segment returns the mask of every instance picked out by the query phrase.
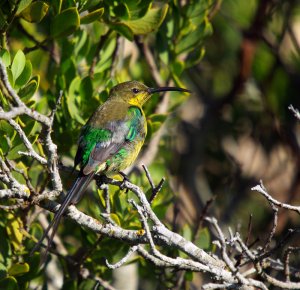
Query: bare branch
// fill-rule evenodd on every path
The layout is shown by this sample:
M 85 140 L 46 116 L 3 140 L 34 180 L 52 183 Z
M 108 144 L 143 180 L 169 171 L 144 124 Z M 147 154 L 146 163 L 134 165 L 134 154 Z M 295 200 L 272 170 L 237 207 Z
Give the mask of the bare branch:
M 20 199 L 24 199 L 24 200 L 28 199 L 29 195 L 29 193 L 28 189 L 24 187 L 23 191 L 21 186 L 20 188 L 6 189 L 4 189 L 0 190 L 0 199 L 6 198 L 7 199 L 16 199 L 14 198 Z
M 293 105 L 289 105 L 288 109 L 293 112 L 295 117 L 299 120 L 300 120 L 300 114 L 299 110 L 294 108 Z
M 28 199 L 30 192 L 27 186 L 21 184 L 14 178 L 5 162 L 3 161 L 1 157 L 0 158 L 0 168 L 2 168 L 2 171 L 0 171 L 0 180 L 10 187 L 9 189 L 0 190 L 0 198 L 23 198 L 24 200 Z
M 204 219 L 206 220 L 212 224 L 217 232 L 218 235 L 220 239 L 220 243 L 219 247 L 221 248 L 222 254 L 223 259 L 231 271 L 234 273 L 241 284 L 245 285 L 247 284 L 247 280 L 239 273 L 237 269 L 234 265 L 232 261 L 229 257 L 227 253 L 227 247 L 225 238 L 215 218 L 210 218 L 208 217 Z
M 260 185 L 256 185 L 256 186 L 251 188 L 251 190 L 255 190 L 259 192 L 265 197 L 266 197 L 269 202 L 279 207 L 294 211 L 300 214 L 300 206 L 294 206 L 284 203 L 278 201 L 269 195 L 264 186 L 262 182 L 263 181 L 260 181 Z
M 290 254 L 293 252 L 298 252 L 300 251 L 300 247 L 287 247 L 289 248 L 285 251 L 284 256 L 284 271 L 286 278 L 287 282 L 290 282 L 290 264 L 289 266 Z
M 143 164 L 142 166 L 145 172 L 150 185 L 152 189 L 152 194 L 149 200 L 150 205 L 156 197 L 159 192 L 162 188 L 163 185 L 165 181 L 165 180 L 164 176 L 156 187 L 153 181 L 149 171 L 147 167 Z
M 273 225 L 271 231 L 265 244 L 263 248 L 263 252 L 266 252 L 267 250 L 270 246 L 271 242 L 273 238 L 274 237 L 278 222 L 278 208 L 272 203 L 270 203 L 270 205 L 273 211 Z
M 110 264 L 107 259 L 105 260 L 107 267 L 109 267 L 111 269 L 115 269 L 120 267 L 126 263 L 129 259 L 133 253 L 137 251 L 138 247 L 137 245 L 130 247 L 126 255 L 118 262 L 114 264 Z
M 21 128 L 19 124 L 17 124 L 14 120 L 10 119 L 9 121 L 8 119 L 9 124 L 14 128 L 19 135 L 21 139 L 26 147 L 28 151 L 29 152 L 23 152 L 19 151 L 18 153 L 21 155 L 25 155 L 31 157 L 32 157 L 42 164 L 47 164 L 47 160 L 43 157 L 36 153 L 31 143 L 28 139 L 24 132 Z M 0 113 L 1 111 L 3 112 L 1 108 L 0 109 Z

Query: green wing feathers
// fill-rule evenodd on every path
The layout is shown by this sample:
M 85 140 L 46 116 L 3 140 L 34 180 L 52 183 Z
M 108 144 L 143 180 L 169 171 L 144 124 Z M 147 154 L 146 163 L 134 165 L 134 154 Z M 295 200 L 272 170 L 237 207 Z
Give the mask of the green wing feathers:
M 81 164 L 85 164 L 88 162 L 90 155 L 92 151 L 95 147 L 97 143 L 100 143 L 107 142 L 111 139 L 112 135 L 112 133 L 110 130 L 104 129 L 93 128 L 93 127 L 89 125 L 85 125 L 82 130 L 81 135 L 79 141 L 77 153 L 75 159 L 75 166 L 81 163 Z
M 75 166 L 80 163 L 82 164 L 82 172 L 86 175 L 99 170 L 104 171 L 109 168 L 114 171 L 118 171 L 118 167 L 130 152 L 127 152 L 126 148 L 131 149 L 135 149 L 134 146 L 128 146 L 128 143 L 135 144 L 135 140 L 144 139 L 145 135 L 145 125 L 144 127 L 145 120 L 141 110 L 137 107 L 127 108 L 127 113 L 123 118 L 108 122 L 101 128 L 92 127 L 95 125 L 100 125 L 93 122 L 85 126 L 80 137 L 78 150 L 75 159 Z M 117 164 L 113 164 L 116 160 Z

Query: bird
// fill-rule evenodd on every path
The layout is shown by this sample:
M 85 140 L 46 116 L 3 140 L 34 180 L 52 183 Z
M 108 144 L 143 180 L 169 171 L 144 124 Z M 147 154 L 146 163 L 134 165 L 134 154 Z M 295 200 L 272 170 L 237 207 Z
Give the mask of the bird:
M 116 85 L 110 91 L 108 99 L 101 105 L 96 110 L 91 116 L 81 130 L 80 136 L 78 140 L 78 147 L 74 162 L 74 169 L 80 164 L 80 169 L 77 177 L 71 188 L 67 193 L 53 219 L 38 242 L 31 251 L 31 254 L 40 248 L 44 239 L 48 236 L 48 241 L 45 253 L 45 257 L 49 250 L 61 219 L 64 214 L 67 210 L 69 205 L 78 203 L 93 178 L 96 174 L 103 174 L 109 176 L 120 174 L 135 161 L 144 143 L 147 132 L 147 123 L 145 114 L 142 107 L 151 96 L 155 93 L 170 91 L 176 91 L 190 93 L 190 90 L 178 87 L 165 87 L 151 88 L 138 81 L 127 81 Z

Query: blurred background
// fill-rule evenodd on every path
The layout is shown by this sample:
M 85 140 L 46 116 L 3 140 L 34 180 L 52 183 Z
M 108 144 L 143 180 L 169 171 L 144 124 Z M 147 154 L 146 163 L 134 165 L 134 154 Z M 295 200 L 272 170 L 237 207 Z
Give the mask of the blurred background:
M 250 189 L 262 180 L 269 193 L 279 201 L 296 205 L 300 203 L 299 147 L 300 137 L 300 123 L 288 108 L 290 104 L 299 109 L 300 104 L 300 1 L 234 1 L 228 0 L 216 4 L 212 19 L 213 34 L 205 40 L 205 55 L 199 64 L 187 70 L 184 75 L 185 83 L 195 92 L 189 100 L 183 104 L 177 112 L 178 124 L 173 132 L 173 156 L 170 161 L 170 173 L 174 177 L 172 187 L 178 194 L 173 211 L 169 217 L 176 220 L 177 229 L 183 227 L 187 223 L 193 227 L 193 234 L 196 239 L 204 233 L 203 218 L 205 214 L 216 216 L 226 232 L 228 226 L 240 231 L 249 243 L 264 244 L 273 225 L 273 211 L 266 199 Z M 298 228 L 300 224 L 299 216 L 295 213 L 280 209 L 275 237 L 278 242 L 287 234 L 289 228 Z M 299 246 L 299 235 L 295 235 L 287 245 Z M 275 257 L 281 259 L 283 254 L 280 250 Z M 295 255 L 294 261 L 299 261 L 299 255 Z
M 210 206 L 210 211 L 217 215 L 224 224 L 230 224 L 235 227 L 240 224 L 246 231 L 250 214 L 253 214 L 253 223 L 255 227 L 255 238 L 265 234 L 265 230 L 272 224 L 272 210 L 266 201 L 250 188 L 262 180 L 271 195 L 280 201 L 297 205 L 300 199 L 299 174 L 299 122 L 288 108 L 290 104 L 299 108 L 299 99 L 300 78 L 299 70 L 300 52 L 300 1 L 234 1 L 228 0 L 214 7 L 219 10 L 212 19 L 213 35 L 207 38 L 205 44 L 205 55 L 201 63 L 186 72 L 187 83 L 196 93 L 180 110 L 179 135 L 176 139 L 174 148 L 178 158 L 174 158 L 179 178 L 181 216 L 194 224 L 201 214 L 201 210 L 210 199 L 214 199 L 215 206 Z M 277 234 L 280 235 L 292 225 L 299 226 L 299 219 L 297 215 L 282 211 L 278 223 Z

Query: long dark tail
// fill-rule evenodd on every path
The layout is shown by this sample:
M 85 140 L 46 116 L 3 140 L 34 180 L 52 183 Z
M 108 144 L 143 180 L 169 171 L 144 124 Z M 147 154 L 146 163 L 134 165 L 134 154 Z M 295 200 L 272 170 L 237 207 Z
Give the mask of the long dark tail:
M 53 219 L 47 228 L 44 232 L 43 236 L 41 238 L 31 251 L 31 255 L 37 250 L 41 247 L 43 241 L 48 235 L 52 228 L 51 234 L 48 238 L 47 246 L 42 259 L 42 265 L 46 257 L 54 237 L 58 227 L 60 221 L 63 215 L 67 209 L 70 204 L 75 204 L 79 201 L 92 179 L 95 174 L 93 172 L 88 175 L 84 175 L 80 173 L 69 192 L 68 192 L 59 209 L 55 214 Z

